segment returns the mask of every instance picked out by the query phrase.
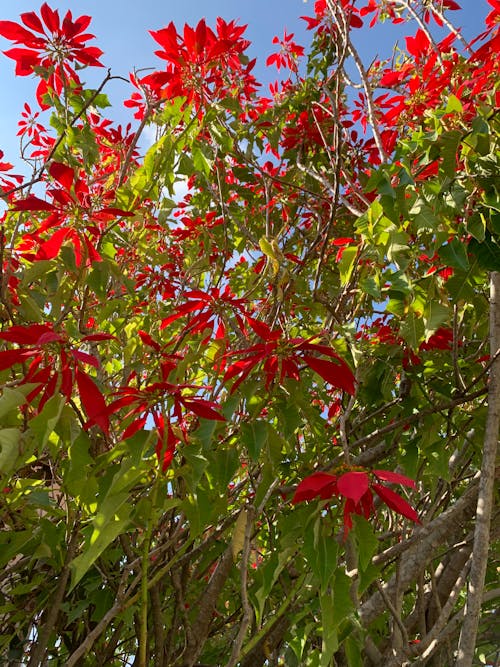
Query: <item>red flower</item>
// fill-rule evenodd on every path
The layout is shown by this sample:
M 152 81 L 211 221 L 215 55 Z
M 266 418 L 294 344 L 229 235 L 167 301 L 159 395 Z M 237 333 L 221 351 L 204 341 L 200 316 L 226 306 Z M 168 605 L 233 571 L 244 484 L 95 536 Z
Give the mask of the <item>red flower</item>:
M 352 514 L 364 515 L 367 520 L 374 511 L 373 492 L 392 510 L 413 521 L 419 523 L 418 515 L 414 509 L 398 494 L 390 488 L 380 483 L 380 481 L 399 484 L 415 489 L 415 482 L 402 474 L 384 470 L 374 470 L 370 472 L 359 470 L 352 470 L 339 475 L 321 472 L 316 472 L 302 480 L 299 484 L 292 499 L 293 504 L 317 498 L 328 500 L 335 496 L 344 501 L 344 535 L 346 536 L 352 527 Z
M 40 412 L 47 401 L 57 392 L 70 401 L 76 385 L 81 404 L 88 418 L 87 427 L 97 425 L 109 436 L 109 426 L 104 397 L 92 377 L 82 369 L 82 364 L 98 368 L 100 363 L 97 357 L 75 347 L 69 340 L 65 332 L 57 333 L 51 323 L 41 324 L 34 323 L 29 325 L 13 325 L 0 333 L 0 339 L 17 345 L 20 347 L 0 351 L 0 370 L 11 368 L 18 364 L 29 364 L 22 381 L 23 384 L 31 384 L 35 387 L 26 395 L 26 402 L 32 406 L 36 397 L 41 394 L 36 410 Z M 79 342 L 84 343 L 91 341 L 98 342 L 114 338 L 111 334 L 97 333 L 82 338 Z
M 290 339 L 282 338 L 281 330 L 271 330 L 266 324 L 251 317 L 245 316 L 249 325 L 264 342 L 258 343 L 243 350 L 227 353 L 226 357 L 238 355 L 243 358 L 229 366 L 224 376 L 224 381 L 239 376 L 231 388 L 232 394 L 249 374 L 253 368 L 262 363 L 266 379 L 264 384 L 267 390 L 277 378 L 280 383 L 286 378 L 300 380 L 299 363 L 304 363 L 335 388 L 343 390 L 350 394 L 355 394 L 355 381 L 354 376 L 348 365 L 327 345 L 311 343 L 309 339 L 296 338 Z M 332 361 L 311 354 L 316 353 L 329 357 Z
M 87 41 L 94 38 L 94 35 L 84 32 L 91 22 L 91 16 L 81 16 L 73 20 L 71 11 L 68 10 L 62 21 L 57 10 L 53 10 L 45 2 L 40 9 L 41 20 L 35 12 L 28 12 L 21 14 L 22 25 L 11 21 L 0 21 L 0 35 L 28 48 L 13 48 L 4 53 L 16 61 L 16 75 L 27 76 L 32 74 L 35 68 L 43 68 L 42 79 L 37 90 L 37 98 L 42 108 L 49 108 L 42 100 L 44 94 L 52 90 L 57 94 L 61 93 L 65 78 L 79 83 L 79 79 L 71 63 L 86 66 L 102 66 L 99 59 L 103 52 L 95 46 L 86 46 Z
M 234 20 L 228 23 L 219 17 L 217 19 L 215 31 L 208 27 L 203 18 L 194 28 L 186 24 L 182 34 L 178 33 L 173 21 L 163 29 L 149 32 L 161 48 L 154 53 L 167 63 L 164 71 L 157 71 L 144 77 L 139 81 L 141 92 L 153 100 L 159 96 L 164 99 L 172 99 L 176 97 L 186 97 L 189 102 L 194 101 L 197 106 L 201 107 L 208 103 L 234 95 L 247 99 L 255 92 L 257 84 L 251 72 L 256 60 L 250 61 L 243 55 L 250 42 L 242 37 L 247 26 L 237 26 Z M 138 115 L 143 114 L 146 105 L 141 106 L 139 94 L 134 94 L 133 99 L 127 102 L 126 106 L 138 106 Z
M 288 68 L 295 73 L 297 70 L 297 59 L 304 54 L 304 48 L 293 41 L 294 33 L 288 34 L 285 30 L 283 39 L 279 39 L 276 35 L 273 39 L 273 44 L 279 44 L 281 48 L 279 52 L 269 56 L 266 61 L 266 65 L 269 66 L 275 64 L 278 70 L 282 67 Z
M 18 249 L 28 259 L 34 261 L 52 259 L 58 255 L 64 242 L 71 239 L 74 249 L 76 266 L 82 266 L 82 248 L 86 253 L 86 266 L 101 260 L 94 240 L 105 229 L 106 223 L 120 216 L 129 217 L 134 214 L 105 204 L 115 196 L 112 190 L 102 194 L 100 182 L 90 189 L 86 181 L 77 177 L 71 167 L 58 162 L 52 162 L 48 170 L 57 187 L 46 189 L 53 201 L 52 204 L 33 195 L 15 201 L 11 210 L 49 212 L 48 216 L 39 224 L 34 232 L 25 234 Z M 43 240 L 40 236 L 50 230 L 50 236 Z M 36 253 L 31 252 L 38 244 L 38 249 Z M 82 228 L 75 228 L 77 220 Z

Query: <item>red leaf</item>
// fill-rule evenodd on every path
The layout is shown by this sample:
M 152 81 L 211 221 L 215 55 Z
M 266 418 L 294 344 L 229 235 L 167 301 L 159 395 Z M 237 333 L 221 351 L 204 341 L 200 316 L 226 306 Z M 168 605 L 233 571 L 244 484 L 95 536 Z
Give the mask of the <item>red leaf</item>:
M 53 330 L 51 326 L 42 324 L 33 324 L 29 325 L 16 325 L 12 326 L 0 333 L 0 339 L 1 339 L 16 343 L 20 345 L 33 345 L 37 344 L 42 336 L 49 333 L 53 333 Z
M 206 305 L 203 301 L 198 301 L 194 302 L 188 302 L 181 305 L 176 308 L 173 314 L 167 317 L 162 320 L 160 326 L 160 330 L 164 329 L 167 326 L 174 321 L 186 314 L 202 308 Z
M 330 361 L 307 355 L 302 355 L 306 364 L 334 387 L 342 389 L 352 395 L 355 393 L 355 379 L 353 373 L 344 361 L 338 358 L 335 363 Z
M 40 8 L 40 12 L 43 20 L 50 31 L 54 33 L 59 32 L 60 22 L 59 18 L 59 14 L 57 10 L 53 10 L 47 5 L 46 1 Z
M 411 520 L 417 523 L 420 523 L 417 512 L 398 494 L 389 488 L 379 484 L 373 483 L 372 487 L 377 494 L 386 505 L 391 509 Z
M 216 403 L 202 399 L 190 397 L 183 397 L 179 400 L 184 406 L 198 416 L 205 419 L 221 421 L 225 421 L 225 417 L 218 412 L 213 408 L 219 407 Z
M 147 414 L 134 420 L 124 431 L 122 435 L 122 439 L 124 440 L 129 438 L 133 435 L 139 430 L 140 430 L 145 426 L 147 419 Z
M 28 350 L 16 349 L 12 350 L 0 351 L 0 371 L 4 370 L 12 366 L 17 363 L 21 363 L 22 362 L 31 356 L 33 356 L 38 352 L 35 350 Z
M 99 361 L 95 356 L 79 350 L 71 350 L 72 355 L 77 361 L 81 361 L 83 363 L 91 365 L 95 368 L 99 368 Z
M 44 34 L 44 30 L 43 25 L 38 17 L 35 12 L 26 12 L 21 14 L 20 13 L 20 18 L 25 25 L 33 30 L 42 34 Z
M 106 405 L 102 394 L 93 380 L 85 373 L 79 369 L 76 370 L 76 379 L 81 402 L 89 419 L 89 425 L 98 424 L 106 435 L 109 435 L 109 420 L 106 411 Z
M 359 471 L 352 471 L 339 476 L 337 482 L 338 492 L 345 497 L 352 500 L 357 505 L 362 497 L 369 489 L 369 479 L 367 473 Z
M 324 499 L 328 499 L 337 493 L 336 476 L 322 472 L 316 472 L 301 481 L 297 487 L 294 495 L 292 499 L 293 504 L 304 501 L 313 499 L 318 496 Z
M 146 332 L 142 330 L 138 330 L 138 334 L 144 344 L 149 346 L 156 350 L 156 351 L 160 351 L 161 350 L 161 346 Z
M 25 211 L 27 210 L 40 211 L 44 210 L 49 211 L 54 211 L 57 209 L 53 205 L 45 201 L 40 199 L 34 195 L 28 195 L 25 199 L 16 201 L 13 206 L 11 210 L 18 211 Z
M 39 249 L 35 257 L 35 261 L 40 260 L 50 260 L 57 256 L 63 243 L 69 232 L 68 228 L 61 228 L 54 233 L 48 240 L 41 244 Z
M 48 170 L 50 174 L 61 186 L 69 191 L 73 183 L 75 174 L 72 168 L 62 163 L 56 162 L 52 162 Z
M 33 73 L 33 68 L 39 64 L 39 57 L 38 52 L 27 49 L 13 48 L 4 52 L 5 55 L 15 60 L 16 62 L 15 73 L 19 76 L 27 76 Z
M 280 338 L 282 332 L 279 330 L 271 330 L 269 326 L 265 323 L 258 320 L 248 315 L 244 315 L 246 320 L 255 333 L 265 340 L 270 341 L 276 340 Z
M 16 43 L 21 44 L 31 45 L 34 40 L 34 35 L 17 23 L 10 21 L 0 21 L 0 35 Z
M 257 355 L 249 359 L 240 360 L 228 367 L 224 376 L 223 383 L 239 374 L 240 376 L 231 387 L 230 393 L 232 394 L 237 388 L 246 378 L 254 367 L 261 361 L 263 355 Z
M 389 482 L 395 483 L 407 486 L 414 489 L 416 488 L 416 484 L 414 480 L 411 479 L 404 475 L 395 472 L 384 470 L 372 470 L 373 474 L 379 479 L 384 481 Z

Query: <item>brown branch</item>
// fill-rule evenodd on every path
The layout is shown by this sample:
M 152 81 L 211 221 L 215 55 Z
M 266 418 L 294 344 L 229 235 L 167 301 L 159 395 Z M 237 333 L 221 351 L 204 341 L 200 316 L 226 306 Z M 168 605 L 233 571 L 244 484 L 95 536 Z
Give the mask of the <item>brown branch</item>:
M 207 637 L 218 597 L 230 573 L 233 563 L 233 552 L 232 545 L 229 545 L 224 552 L 202 596 L 197 603 L 198 613 L 197 617 L 192 626 L 192 632 L 191 641 L 188 641 L 185 653 L 183 656 L 183 667 L 193 667 L 202 650 Z
M 491 365 L 488 392 L 488 406 L 477 504 L 473 554 L 467 597 L 465 618 L 459 640 L 456 667 L 470 667 L 473 661 L 487 565 L 490 542 L 490 528 L 493 505 L 496 455 L 498 444 L 500 425 L 500 357 Z M 490 355 L 495 356 L 500 346 L 500 272 L 492 272 L 490 278 Z
M 447 623 L 460 592 L 465 584 L 471 563 L 470 558 L 468 558 L 464 566 L 459 574 L 439 615 L 431 630 L 413 649 L 412 654 L 422 656 L 423 659 L 427 658 L 433 651 L 435 646 L 437 646 L 437 638 Z
M 241 578 L 240 585 L 243 615 L 239 630 L 233 645 L 231 655 L 226 667 L 235 667 L 238 661 L 243 643 L 250 624 L 253 618 L 253 611 L 249 601 L 247 588 L 248 584 L 248 571 L 251 541 L 255 512 L 254 506 L 249 506 L 246 511 L 246 521 L 243 550 L 240 568 L 240 574 Z
M 70 565 L 75 555 L 79 539 L 79 523 L 75 520 L 63 568 L 53 598 L 47 606 L 48 610 L 45 621 L 28 663 L 28 667 L 36 667 L 44 662 L 44 658 L 48 643 L 58 617 L 64 597 L 70 574 Z
M 34 185 L 40 181 L 47 166 L 55 155 L 55 153 L 67 134 L 65 128 L 56 141 L 44 163 L 38 170 L 30 181 L 24 183 L 9 190 L 0 192 L 0 197 L 6 199 L 12 194 L 30 187 Z M 85 113 L 109 81 L 117 78 L 122 79 L 122 77 L 112 76 L 108 68 L 106 76 L 97 89 L 78 113 L 73 116 L 68 125 L 69 128 L 73 127 L 76 123 Z

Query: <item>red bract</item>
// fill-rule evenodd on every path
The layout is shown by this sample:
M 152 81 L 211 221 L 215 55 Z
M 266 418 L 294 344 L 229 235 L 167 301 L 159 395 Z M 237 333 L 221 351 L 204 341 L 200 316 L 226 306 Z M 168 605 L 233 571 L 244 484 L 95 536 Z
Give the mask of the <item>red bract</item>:
M 103 52 L 95 46 L 87 46 L 86 42 L 95 36 L 85 32 L 91 21 L 91 16 L 81 16 L 73 20 L 72 13 L 68 10 L 61 22 L 58 10 L 53 10 L 45 2 L 40 9 L 40 18 L 34 11 L 21 14 L 22 25 L 11 21 L 0 21 L 0 35 L 27 48 L 13 48 L 4 53 L 16 61 L 16 74 L 20 76 L 32 75 L 35 69 L 41 68 L 41 80 L 37 90 L 37 98 L 42 108 L 49 108 L 42 98 L 45 93 L 53 91 L 59 95 L 63 89 L 65 80 L 71 80 L 78 83 L 79 79 L 71 63 L 86 66 L 102 66 L 99 59 Z
M 236 298 L 227 285 L 222 292 L 217 288 L 213 288 L 208 293 L 198 290 L 184 293 L 188 301 L 176 307 L 173 313 L 162 320 L 160 329 L 163 329 L 173 322 L 186 315 L 199 311 L 201 311 L 189 320 L 181 332 L 201 333 L 205 330 L 210 331 L 207 337 L 202 343 L 206 343 L 215 330 L 215 338 L 224 338 L 226 334 L 227 317 L 231 311 L 241 332 L 245 334 L 245 328 L 242 316 L 246 316 L 245 300 Z
M 157 430 L 156 453 L 164 471 L 168 468 L 175 452 L 175 446 L 181 439 L 174 434 L 174 426 L 185 438 L 187 434 L 186 412 L 204 419 L 219 421 L 225 421 L 224 417 L 219 411 L 219 405 L 196 394 L 186 394 L 184 390 L 206 390 L 211 388 L 185 384 L 174 385 L 166 379 L 182 357 L 162 352 L 162 348 L 150 335 L 143 331 L 138 332 L 143 343 L 152 349 L 161 358 L 160 369 L 161 381 L 140 387 L 128 386 L 122 387 L 116 391 L 117 398 L 109 405 L 106 411 L 107 416 L 114 414 L 123 408 L 128 409 L 123 419 L 131 421 L 122 433 L 122 439 L 127 439 L 146 426 L 148 418 L 152 418 Z
M 149 31 L 153 38 L 162 48 L 154 53 L 167 63 L 165 71 L 157 71 L 140 79 L 141 88 L 151 91 L 151 96 L 169 99 L 179 96 L 186 97 L 189 102 L 194 101 L 198 109 L 207 103 L 235 95 L 242 99 L 248 99 L 256 90 L 256 81 L 251 74 L 255 61 L 249 62 L 243 55 L 250 42 L 242 37 L 247 26 L 237 26 L 233 20 L 229 23 L 218 17 L 215 31 L 208 27 L 203 19 L 194 28 L 186 24 L 181 35 L 173 23 L 158 31 Z M 139 101 L 135 99 L 127 104 L 135 104 Z
M 0 150 L 0 189 L 3 189 L 7 191 L 13 188 L 22 182 L 23 178 L 22 176 L 14 174 L 5 174 L 8 172 L 14 167 L 11 163 L 2 161 L 4 154 L 2 150 Z
M 267 67 L 274 63 L 279 71 L 282 67 L 287 68 L 294 72 L 298 70 L 297 61 L 300 56 L 304 55 L 304 48 L 293 41 L 294 33 L 288 34 L 285 29 L 283 40 L 275 36 L 273 39 L 273 44 L 279 44 L 281 48 L 279 52 L 271 55 L 267 58 L 266 63 Z
M 71 240 L 74 249 L 76 266 L 81 266 L 85 254 L 87 266 L 102 259 L 96 249 L 96 239 L 105 228 L 107 222 L 119 216 L 128 217 L 134 214 L 105 204 L 115 196 L 111 189 L 103 193 L 100 185 L 93 184 L 91 189 L 85 179 L 76 177 L 74 170 L 69 166 L 53 161 L 48 170 L 57 187 L 47 189 L 47 193 L 52 198 L 53 204 L 41 199 L 34 195 L 16 201 L 10 209 L 14 211 L 34 211 L 51 213 L 37 226 L 36 231 L 24 235 L 18 250 L 28 259 L 35 261 L 43 259 L 52 259 L 58 255 L 62 245 L 67 240 Z M 49 230 L 49 237 L 44 237 Z
M 343 390 L 350 394 L 355 394 L 355 381 L 353 373 L 345 362 L 328 346 L 320 344 L 311 343 L 309 339 L 295 338 L 291 339 L 283 338 L 281 330 L 272 330 L 265 324 L 247 315 L 246 319 L 249 325 L 265 342 L 256 344 L 244 350 L 231 352 L 226 355 L 228 357 L 237 355 L 243 358 L 230 365 L 226 371 L 224 378 L 225 382 L 235 377 L 239 376 L 232 386 L 231 393 L 239 386 L 255 367 L 262 363 L 265 376 L 265 385 L 267 390 L 275 380 L 281 383 L 286 378 L 300 380 L 300 362 L 304 363 L 335 388 Z M 318 353 L 328 357 L 334 361 L 316 356 L 310 353 Z
M 335 496 L 344 502 L 343 519 L 345 537 L 352 527 L 352 514 L 361 515 L 368 519 L 374 511 L 373 492 L 392 510 L 413 521 L 419 523 L 418 515 L 408 502 L 390 488 L 378 482 L 383 481 L 403 485 L 414 489 L 416 485 L 414 481 L 404 475 L 392 471 L 380 470 L 367 471 L 359 470 L 352 470 L 339 474 L 316 472 L 302 480 L 297 487 L 292 500 L 293 504 L 318 498 L 322 500 L 330 500 Z
M 29 365 L 20 384 L 29 383 L 35 385 L 25 399 L 33 408 L 35 397 L 42 394 L 35 410 L 39 413 L 49 398 L 59 392 L 70 402 L 76 385 L 81 403 L 88 418 L 87 426 L 98 425 L 107 436 L 109 432 L 109 421 L 105 411 L 105 400 L 94 380 L 82 369 L 81 364 L 90 365 L 95 368 L 99 368 L 99 360 L 93 355 L 79 349 L 72 344 L 64 331 L 59 332 L 55 330 L 52 324 L 33 324 L 27 325 L 13 325 L 0 333 L 0 339 L 17 345 L 20 347 L 0 352 L 0 371 L 29 361 Z M 114 337 L 109 334 L 94 334 L 81 338 L 80 343 L 92 341 L 97 343 Z

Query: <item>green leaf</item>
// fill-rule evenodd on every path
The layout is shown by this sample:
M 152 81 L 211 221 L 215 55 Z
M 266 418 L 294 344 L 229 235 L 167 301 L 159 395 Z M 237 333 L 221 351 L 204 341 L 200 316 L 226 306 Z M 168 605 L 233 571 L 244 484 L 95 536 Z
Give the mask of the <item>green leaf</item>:
M 414 206 L 410 212 L 412 216 L 412 222 L 416 229 L 417 233 L 422 232 L 432 232 L 436 230 L 438 226 L 438 219 L 431 208 L 424 204 L 420 203 Z
M 461 113 L 463 112 L 463 106 L 460 100 L 454 95 L 450 94 L 448 98 L 447 104 L 445 109 L 446 113 L 450 113 L 454 112 Z
M 317 517 L 316 521 L 310 523 L 307 527 L 304 533 L 304 538 L 303 551 L 313 573 L 320 584 L 321 591 L 326 591 L 335 574 L 337 568 L 338 546 L 332 535 L 325 531 L 325 526 L 321 524 L 321 519 Z
M 3 419 L 7 414 L 16 409 L 26 402 L 26 396 L 18 389 L 14 389 L 7 387 L 5 387 L 0 398 L 0 419 Z
M 54 431 L 62 412 L 65 402 L 64 396 L 54 395 L 47 401 L 42 410 L 37 416 L 30 420 L 30 429 L 36 437 L 38 447 L 43 448 L 47 443 L 50 436 Z
M 422 341 L 424 334 L 424 324 L 422 318 L 415 313 L 411 311 L 405 315 L 400 328 L 400 333 L 406 343 L 410 346 L 412 350 L 417 350 L 421 341 Z
M 362 641 L 357 637 L 348 636 L 345 640 L 344 645 L 348 666 L 349 667 L 364 667 L 364 662 L 361 650 Z
M 371 562 L 371 560 L 378 548 L 378 541 L 371 523 L 362 516 L 358 515 L 354 515 L 353 520 L 354 533 L 357 543 L 358 561 L 360 569 L 364 571 Z
M 0 474 L 4 475 L 8 475 L 14 470 L 16 462 L 20 453 L 21 431 L 16 428 L 8 428 L 0 430 Z
M 355 246 L 351 246 L 344 248 L 341 258 L 338 264 L 339 269 L 341 278 L 341 284 L 343 285 L 347 284 L 350 279 L 355 266 L 356 261 L 358 254 L 358 248 Z
M 377 280 L 372 276 L 367 276 L 362 279 L 359 284 L 360 289 L 366 294 L 372 297 L 377 301 L 382 301 L 382 294 Z
M 207 475 L 213 476 L 215 481 L 216 488 L 221 492 L 225 491 L 239 465 L 239 459 L 238 452 L 234 449 L 225 449 L 214 452 L 210 465 L 207 471 Z
M 500 245 L 488 234 L 484 241 L 480 243 L 474 238 L 469 242 L 469 250 L 476 258 L 480 267 L 488 271 L 500 271 Z
M 467 218 L 466 222 L 467 232 L 473 236 L 479 243 L 485 240 L 486 221 L 482 213 L 477 212 Z
M 322 631 L 322 645 L 320 667 L 330 667 L 332 658 L 338 647 L 338 638 L 337 627 L 333 620 L 335 613 L 334 607 L 336 603 L 334 595 L 333 597 L 330 591 L 320 596 Z
M 440 258 L 447 266 L 458 269 L 467 270 L 469 266 L 465 244 L 455 237 L 452 241 L 440 247 L 438 253 Z
M 457 154 L 460 143 L 462 139 L 462 133 L 458 130 L 452 130 L 445 133 L 439 138 L 439 143 L 441 147 L 441 154 L 442 160 L 440 166 L 440 171 L 447 177 L 452 178 L 455 176 L 457 169 Z
M 258 461 L 261 451 L 268 441 L 268 424 L 262 420 L 256 420 L 249 423 L 243 423 L 241 430 L 241 436 L 242 442 L 247 449 L 250 457 L 254 462 Z
M 449 308 L 435 301 L 430 301 L 424 315 L 425 323 L 425 336 L 427 340 L 433 332 L 434 333 L 442 324 L 450 320 L 450 312 Z
M 72 576 L 70 591 L 74 588 L 108 546 L 120 535 L 124 533 L 130 524 L 130 515 L 133 509 L 129 502 L 128 493 L 121 493 L 106 498 L 100 507 L 92 523 L 92 528 L 89 538 L 84 545 L 82 553 L 73 560 L 70 565 Z

